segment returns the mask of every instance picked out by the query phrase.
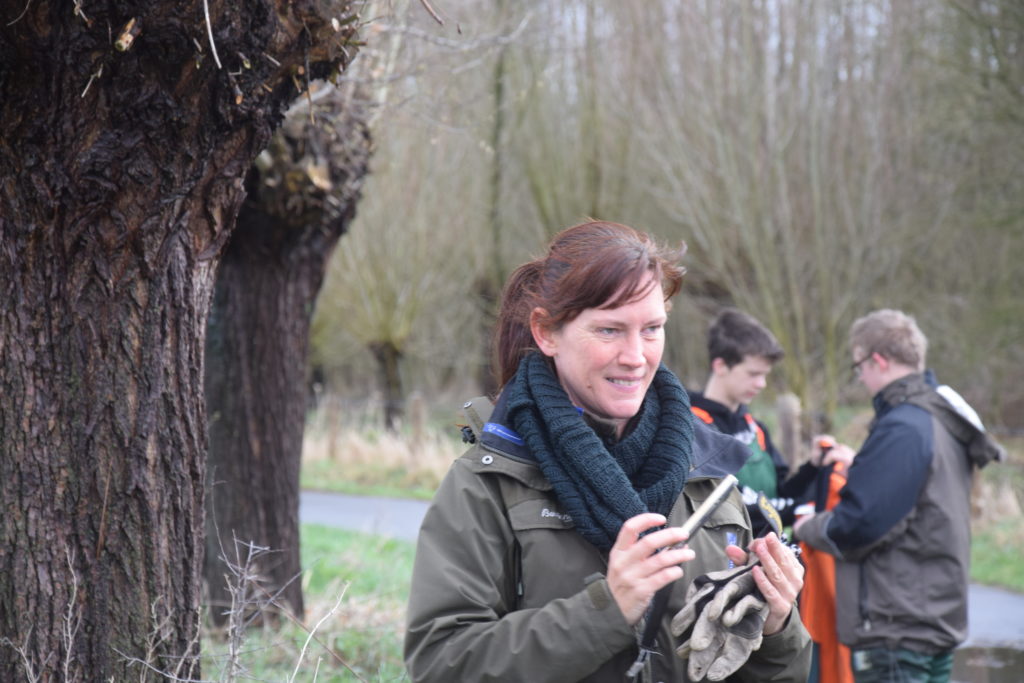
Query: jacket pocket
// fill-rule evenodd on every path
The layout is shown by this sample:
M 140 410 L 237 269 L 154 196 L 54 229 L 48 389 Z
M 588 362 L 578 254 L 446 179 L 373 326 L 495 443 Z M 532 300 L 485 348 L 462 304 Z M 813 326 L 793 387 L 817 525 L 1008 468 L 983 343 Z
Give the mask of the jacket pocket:
M 571 516 L 555 503 L 548 499 L 539 498 L 524 500 L 514 505 L 508 511 L 510 524 L 515 532 L 519 532 L 534 529 L 548 529 L 557 530 L 575 528 Z
M 521 549 L 517 567 L 510 568 L 510 574 L 518 577 L 517 597 L 516 604 L 521 608 L 541 607 L 554 600 L 573 596 L 586 588 L 585 578 L 595 573 L 606 573 L 606 560 L 596 548 L 577 533 L 571 518 L 558 503 L 547 498 L 539 497 L 518 502 L 508 509 L 508 516 L 515 538 Z

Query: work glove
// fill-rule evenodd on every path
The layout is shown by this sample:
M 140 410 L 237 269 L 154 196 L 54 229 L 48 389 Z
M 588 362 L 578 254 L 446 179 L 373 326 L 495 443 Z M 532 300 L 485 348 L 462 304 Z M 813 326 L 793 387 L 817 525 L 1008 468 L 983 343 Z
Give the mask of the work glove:
M 688 673 L 691 680 L 698 681 L 706 677 L 713 681 L 723 680 L 745 663 L 752 651 L 760 647 L 764 622 L 769 608 L 757 589 L 751 571 L 757 560 L 745 566 L 702 575 L 696 579 L 688 591 L 686 604 L 673 619 L 671 626 L 674 636 L 686 638 L 676 651 L 678 656 L 688 660 Z

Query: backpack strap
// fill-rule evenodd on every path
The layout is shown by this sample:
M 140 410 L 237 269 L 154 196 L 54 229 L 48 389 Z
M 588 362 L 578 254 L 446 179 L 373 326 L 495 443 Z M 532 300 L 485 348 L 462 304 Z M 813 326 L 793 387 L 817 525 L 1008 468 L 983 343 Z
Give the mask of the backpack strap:
M 713 418 L 710 413 L 706 410 L 702 408 L 695 406 L 691 405 L 691 412 L 697 417 L 705 423 L 710 425 L 713 424 Z
M 746 422 L 756 436 L 759 445 L 762 450 L 767 450 L 766 445 L 766 439 L 764 431 L 758 422 L 754 418 L 748 411 L 745 415 Z

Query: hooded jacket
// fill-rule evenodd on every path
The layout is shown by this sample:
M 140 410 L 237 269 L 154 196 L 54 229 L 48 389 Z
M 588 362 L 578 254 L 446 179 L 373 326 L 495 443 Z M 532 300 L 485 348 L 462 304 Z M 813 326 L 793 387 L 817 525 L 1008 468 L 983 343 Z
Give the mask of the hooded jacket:
M 477 443 L 453 464 L 425 517 L 418 541 L 407 619 L 405 658 L 411 680 L 441 683 L 456 681 L 546 683 L 623 683 L 638 653 L 638 630 L 626 622 L 612 596 L 605 578 L 608 557 L 574 531 L 572 519 L 565 514 L 539 467 L 505 421 L 501 400 L 488 421 L 490 402 L 480 398 L 464 407 Z M 698 556 L 684 565 L 685 576 L 675 584 L 658 634 L 659 656 L 651 658 L 639 681 L 686 682 L 685 663 L 674 654 L 677 644 L 668 628 L 673 616 L 682 608 L 687 587 L 697 575 L 727 567 L 724 548 L 729 541 L 743 546 L 751 541 L 749 521 L 738 493 L 734 492 L 688 543 Z M 680 525 L 710 493 L 720 479 L 747 456 L 741 444 L 696 424 L 693 463 L 687 483 L 669 516 L 669 524 Z M 805 681 L 809 669 L 810 641 L 795 609 L 783 631 L 765 637 L 761 646 L 730 681 Z
M 875 648 L 906 649 L 933 655 L 953 649 L 966 639 L 970 544 L 970 496 L 973 468 L 1002 457 L 1002 449 L 975 423 L 957 411 L 936 390 L 930 375 L 910 374 L 887 385 L 873 398 L 876 415 L 868 437 L 853 461 L 837 507 L 808 519 L 799 529 L 799 539 L 835 556 L 839 640 L 853 649 Z

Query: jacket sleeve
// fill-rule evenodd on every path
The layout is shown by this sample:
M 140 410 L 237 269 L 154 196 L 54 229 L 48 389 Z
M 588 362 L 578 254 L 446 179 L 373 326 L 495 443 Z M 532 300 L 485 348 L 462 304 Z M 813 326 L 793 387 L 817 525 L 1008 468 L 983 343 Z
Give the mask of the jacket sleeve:
M 628 625 L 601 579 L 568 598 L 553 600 L 541 608 L 512 610 L 513 571 L 506 559 L 515 541 L 494 478 L 474 474 L 462 460 L 456 462 L 438 491 L 420 530 L 413 572 L 404 649 L 408 673 L 413 681 L 501 681 L 520 680 L 561 682 L 583 678 L 613 656 L 635 642 L 634 630 Z
M 834 509 L 814 516 L 800 527 L 799 538 L 816 548 L 853 562 L 905 529 L 903 521 L 914 507 L 928 476 L 932 457 L 932 435 L 930 417 L 926 411 L 915 406 L 904 405 L 893 409 L 875 427 L 856 456 L 849 470 L 847 481 L 840 494 L 840 501 Z

